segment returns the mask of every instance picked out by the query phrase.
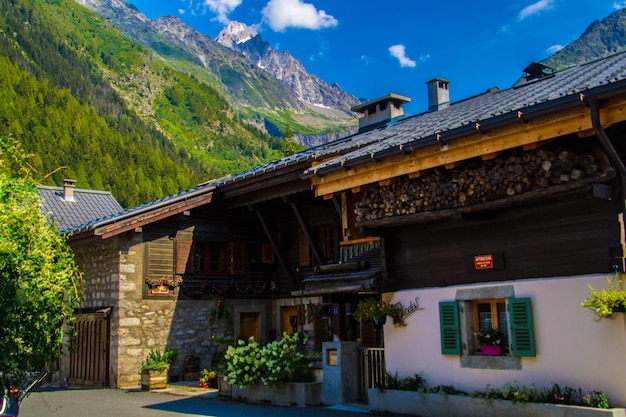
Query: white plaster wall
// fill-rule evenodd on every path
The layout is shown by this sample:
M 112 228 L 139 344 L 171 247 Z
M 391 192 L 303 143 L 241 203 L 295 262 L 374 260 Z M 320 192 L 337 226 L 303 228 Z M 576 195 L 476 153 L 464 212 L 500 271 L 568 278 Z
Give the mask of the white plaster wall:
M 411 376 L 415 373 L 423 372 L 429 386 L 448 384 L 467 391 L 484 389 L 487 384 L 498 387 L 508 382 L 516 382 L 526 385 L 534 384 L 536 388 L 551 387 L 553 383 L 587 391 L 596 390 L 605 392 L 613 405 L 626 406 L 626 314 L 618 314 L 615 319 L 595 321 L 596 316 L 580 305 L 589 293 L 587 283 L 597 289 L 608 286 L 606 280 L 611 275 L 589 275 L 585 276 L 512 281 L 485 284 L 403 291 L 385 294 L 384 299 L 393 302 L 401 302 L 406 306 L 418 296 L 420 309 L 406 317 L 407 326 L 403 328 L 394 328 L 389 319 L 384 329 L 387 368 L 392 374 L 397 372 L 399 376 Z M 454 301 L 457 289 L 480 288 L 499 285 L 514 285 L 515 297 L 530 297 L 532 301 L 537 357 L 522 357 L 522 370 L 500 370 L 461 368 L 459 355 L 441 355 L 438 302 L 443 301 Z

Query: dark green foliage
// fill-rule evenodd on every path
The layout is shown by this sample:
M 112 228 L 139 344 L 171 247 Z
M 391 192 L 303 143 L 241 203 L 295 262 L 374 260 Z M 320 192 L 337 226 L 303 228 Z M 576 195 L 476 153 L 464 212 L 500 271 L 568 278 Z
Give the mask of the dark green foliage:
M 39 370 L 60 353 L 64 335 L 63 326 L 72 327 L 72 316 L 80 298 L 79 290 L 82 285 L 82 279 L 65 238 L 60 236 L 55 228 L 49 224 L 39 208 L 39 196 L 28 158 L 19 143 L 9 136 L 0 136 L 0 329 L 0 387 L 4 388 L 9 383 L 17 383 L 26 370 Z
M 0 134 L 12 134 L 23 143 L 24 148 L 35 155 L 32 161 L 33 168 L 43 175 L 57 170 L 44 180 L 47 185 L 60 185 L 63 178 L 76 178 L 78 188 L 92 188 L 110 191 L 124 207 L 130 207 L 187 189 L 210 178 L 238 172 L 279 157 L 280 141 L 241 121 L 226 101 L 212 88 L 163 65 L 144 48 L 127 40 L 106 21 L 70 0 L 46 1 L 14 0 L 0 2 Z
M 403 378 L 399 377 L 397 372 L 393 375 L 387 371 L 385 381 L 385 389 L 395 390 L 410 391 L 416 391 L 421 390 L 425 388 L 426 380 L 423 375 L 423 372 L 418 374 L 414 374 L 413 377 L 405 377 Z

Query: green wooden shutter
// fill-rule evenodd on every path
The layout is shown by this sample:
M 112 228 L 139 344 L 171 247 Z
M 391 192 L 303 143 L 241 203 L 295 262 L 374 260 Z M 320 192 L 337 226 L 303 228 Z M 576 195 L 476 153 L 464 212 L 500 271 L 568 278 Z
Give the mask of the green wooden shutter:
M 458 303 L 454 302 L 439 302 L 440 321 L 441 341 L 441 348 L 442 354 L 456 355 L 461 353 L 459 326 L 459 318 Z
M 508 305 L 511 333 L 511 351 L 513 356 L 522 356 L 535 357 L 536 355 L 534 332 L 531 304 L 530 298 L 515 298 L 508 300 Z

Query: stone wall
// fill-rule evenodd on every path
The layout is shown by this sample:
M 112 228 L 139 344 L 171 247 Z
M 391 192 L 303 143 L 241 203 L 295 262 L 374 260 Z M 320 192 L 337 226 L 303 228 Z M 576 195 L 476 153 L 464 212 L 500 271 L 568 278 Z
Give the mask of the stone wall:
M 128 232 L 119 236 L 106 239 L 95 238 L 72 242 L 77 261 L 84 276 L 85 289 L 82 308 L 111 307 L 110 386 L 116 388 L 136 387 L 140 385 L 140 366 L 152 349 L 163 351 L 175 347 L 180 351 L 178 361 L 172 368 L 171 373 L 183 377 L 183 359 L 186 354 L 194 353 L 201 357 L 200 369 L 211 367 L 213 355 L 221 348 L 214 342 L 215 338 L 234 333 L 237 324 L 234 319 L 235 312 L 246 311 L 253 307 L 264 311 L 267 305 L 254 300 L 227 300 L 226 304 L 229 312 L 229 319 L 223 319 L 215 323 L 209 322 L 209 311 L 215 304 L 215 300 L 179 298 L 177 289 L 172 296 L 148 296 L 144 279 L 144 263 L 145 251 L 142 233 Z M 261 325 L 274 327 L 272 319 Z
M 83 288 L 81 309 L 90 309 L 111 308 L 111 341 L 117 337 L 117 324 L 119 320 L 119 283 L 120 279 L 119 270 L 119 239 L 116 237 L 105 240 L 94 238 L 70 242 L 79 268 L 83 275 Z M 117 376 L 117 358 L 118 354 L 115 342 L 110 345 L 110 382 L 113 387 Z M 62 372 L 67 375 L 67 368 Z
M 217 348 L 210 336 L 220 330 L 209 325 L 209 309 L 214 305 L 214 301 L 198 300 L 179 300 L 175 297 L 147 297 L 144 288 L 144 249 L 141 234 L 133 234 L 121 242 L 120 271 L 119 337 L 117 339 L 117 348 L 119 352 L 119 374 L 116 386 L 122 388 L 140 385 L 140 368 L 148 353 L 154 349 L 163 351 L 177 346 L 179 352 L 179 359 L 172 369 L 172 374 L 182 375 L 182 365 L 184 356 L 190 353 L 198 354 L 201 359 L 201 368 L 210 366 L 213 354 Z

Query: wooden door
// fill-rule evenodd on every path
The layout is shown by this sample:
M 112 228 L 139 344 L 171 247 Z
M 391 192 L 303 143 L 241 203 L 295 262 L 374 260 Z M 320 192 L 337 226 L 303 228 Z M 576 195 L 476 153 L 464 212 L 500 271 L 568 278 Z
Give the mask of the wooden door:
M 241 312 L 240 315 L 240 338 L 247 340 L 252 336 L 255 340 L 259 340 L 259 319 L 260 313 L 256 312 Z
M 70 347 L 70 362 L 68 378 L 68 384 L 99 387 L 109 387 L 110 335 L 110 307 L 93 313 L 81 314 L 76 314 L 75 334 Z

